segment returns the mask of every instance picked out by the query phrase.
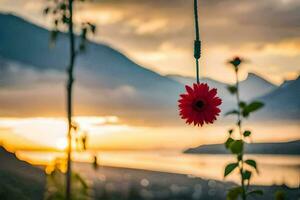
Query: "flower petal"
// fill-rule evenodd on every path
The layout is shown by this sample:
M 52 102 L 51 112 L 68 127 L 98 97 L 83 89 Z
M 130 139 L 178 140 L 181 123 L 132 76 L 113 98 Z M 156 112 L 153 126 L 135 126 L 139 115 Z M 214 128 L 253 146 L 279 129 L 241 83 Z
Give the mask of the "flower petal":
M 184 118 L 187 124 L 192 124 L 195 126 L 203 126 L 204 123 L 209 124 L 214 122 L 221 111 L 218 107 L 223 102 L 220 98 L 216 96 L 217 94 L 217 88 L 210 89 L 206 83 L 202 83 L 198 84 L 194 83 L 192 87 L 185 85 L 187 93 L 179 95 L 182 97 L 178 100 L 179 114 L 183 120 Z M 199 109 L 195 103 L 199 101 L 200 100 L 205 101 L 203 108 Z

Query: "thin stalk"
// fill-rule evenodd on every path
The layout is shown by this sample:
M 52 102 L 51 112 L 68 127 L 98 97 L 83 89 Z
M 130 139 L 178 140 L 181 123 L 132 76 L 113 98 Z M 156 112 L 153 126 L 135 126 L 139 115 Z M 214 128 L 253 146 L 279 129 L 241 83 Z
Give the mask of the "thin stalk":
M 239 135 L 240 133 L 241 140 L 243 140 L 242 125 L 241 111 L 240 106 L 240 102 L 239 87 L 238 70 L 238 69 L 235 70 L 236 80 L 236 98 L 237 102 L 238 116 L 238 120 L 237 124 L 239 129 Z M 244 167 L 244 159 L 243 161 L 244 150 L 242 150 L 241 155 L 241 165 L 238 167 L 241 169 L 239 169 L 241 177 L 242 195 L 242 199 L 245 200 L 246 200 L 246 194 L 245 185 L 243 177 Z
M 70 15 L 69 18 L 68 30 L 69 34 L 70 49 L 70 55 L 69 66 L 67 70 L 68 77 L 67 86 L 67 110 L 68 130 L 67 136 L 68 138 L 67 158 L 67 162 L 66 183 L 66 200 L 71 200 L 71 178 L 72 170 L 71 166 L 72 146 L 72 137 L 71 132 L 73 127 L 72 126 L 72 96 L 73 84 L 74 80 L 73 75 L 74 64 L 76 55 L 75 52 L 75 41 L 73 27 L 73 0 L 69 0 L 68 4 L 69 3 L 68 7 Z
M 200 81 L 199 74 L 200 73 L 199 66 L 199 61 L 201 54 L 201 47 L 200 36 L 198 14 L 198 0 L 194 0 L 194 8 L 195 32 L 194 52 L 194 56 L 196 64 L 196 80 L 199 85 Z
M 235 70 L 236 80 L 236 98 L 238 106 L 237 105 L 238 113 L 238 122 L 237 124 L 239 129 L 239 133 L 241 137 L 241 139 L 243 139 L 242 128 L 242 122 L 241 115 L 240 102 L 239 87 L 238 69 Z
M 199 61 L 200 60 L 196 59 L 196 80 L 198 85 L 200 83 L 199 72 Z
M 194 10 L 195 26 L 195 30 L 196 36 L 195 34 L 196 40 L 197 41 L 201 40 L 200 39 L 199 27 L 198 16 L 198 0 L 194 0 Z
M 246 194 L 245 185 L 243 177 L 243 171 L 244 171 L 243 167 L 243 163 L 244 163 L 242 159 L 241 164 L 240 171 L 241 179 L 242 193 L 242 199 L 245 200 L 246 200 Z

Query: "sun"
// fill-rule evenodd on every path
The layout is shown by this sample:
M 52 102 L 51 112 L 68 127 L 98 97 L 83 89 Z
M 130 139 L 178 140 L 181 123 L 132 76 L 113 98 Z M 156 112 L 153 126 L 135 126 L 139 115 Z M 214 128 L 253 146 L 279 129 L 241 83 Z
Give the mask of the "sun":
M 66 139 L 67 138 L 61 138 L 57 140 L 56 144 L 56 148 L 58 148 L 60 150 L 66 150 L 67 146 L 68 148 L 68 143 Z

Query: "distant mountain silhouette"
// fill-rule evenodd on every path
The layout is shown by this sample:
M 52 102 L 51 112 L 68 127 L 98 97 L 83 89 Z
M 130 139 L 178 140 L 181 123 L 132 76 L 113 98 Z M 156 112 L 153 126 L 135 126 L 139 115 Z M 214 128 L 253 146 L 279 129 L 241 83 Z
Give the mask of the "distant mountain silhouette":
M 254 98 L 267 94 L 277 88 L 277 86 L 271 83 L 265 79 L 253 73 L 249 73 L 246 79 L 240 82 L 240 92 L 241 98 L 247 101 Z
M 292 80 L 288 82 L 284 83 L 278 88 L 272 92 L 263 96 L 259 98 L 259 100 L 265 102 L 266 104 L 265 108 L 260 112 L 260 111 L 256 114 L 259 116 L 264 117 L 268 117 L 284 119 L 293 119 L 300 120 L 300 75 L 296 80 Z
M 224 83 L 216 80 L 214 80 L 210 78 L 204 77 L 206 78 L 200 78 L 200 82 L 207 83 L 210 87 L 217 88 L 218 90 L 218 92 L 223 99 L 227 97 L 225 96 L 228 96 L 228 93 L 226 89 L 227 84 Z M 196 79 L 193 77 L 184 76 L 172 74 L 173 75 L 167 75 L 165 76 L 171 79 L 175 80 L 185 85 L 194 85 L 192 84 L 196 82 Z
M 248 154 L 279 154 L 286 155 L 284 154 L 293 155 L 300 155 L 300 140 L 295 141 L 279 143 L 256 143 L 246 144 L 245 149 L 245 153 Z M 185 153 L 202 154 L 229 154 L 230 152 L 225 148 L 224 144 L 214 144 L 210 145 L 202 145 L 198 147 L 192 148 L 190 148 L 184 151 Z
M 140 121 L 146 121 L 158 117 L 168 119 L 169 117 L 174 119 L 177 118 L 177 102 L 178 94 L 184 89 L 182 84 L 151 71 L 138 65 L 119 52 L 105 45 L 88 42 L 86 52 L 78 56 L 75 72 L 76 76 L 75 107 L 78 108 L 77 114 L 102 115 L 116 115 L 124 117 L 131 117 L 140 118 Z M 52 76 L 55 78 L 57 74 L 64 74 L 68 61 L 68 40 L 66 34 L 59 34 L 55 48 L 49 48 L 49 41 L 50 35 L 49 31 L 28 22 L 18 17 L 12 15 L 0 14 L 0 57 L 3 59 L 2 63 L 8 63 L 13 66 L 9 68 L 15 75 L 16 79 L 20 82 L 23 77 L 19 75 L 36 74 L 39 78 L 39 84 L 32 85 L 35 89 L 41 84 L 46 81 L 49 73 L 57 73 Z M 63 84 L 60 90 L 50 86 L 58 82 L 64 84 L 64 80 L 60 77 L 58 81 L 52 80 L 51 84 L 47 83 L 49 91 L 35 91 L 32 95 L 29 90 L 24 101 L 18 104 L 19 114 L 29 106 L 26 102 L 36 102 L 36 104 L 31 103 L 32 111 L 26 111 L 25 115 L 36 115 L 33 110 L 39 110 L 39 113 L 55 113 L 63 114 L 63 105 L 58 102 L 64 102 Z M 7 95 L 6 99 L 2 99 L 0 103 L 7 104 L 7 113 L 4 115 L 13 115 L 14 110 L 13 106 L 17 100 L 10 101 Z M 37 98 L 44 105 L 38 105 Z M 18 99 L 22 97 L 15 94 L 14 97 Z M 14 83 L 7 79 L 5 83 Z M 17 71 L 23 71 L 18 75 Z
M 46 182 L 46 176 L 43 170 L 33 166 L 25 162 L 18 160 L 14 154 L 7 151 L 2 147 L 0 145 L 0 199 L 3 200 L 42 200 L 44 194 Z
M 263 78 L 253 73 L 249 73 L 246 79 L 240 82 L 240 89 L 241 99 L 245 101 L 249 101 L 259 97 L 263 95 L 267 94 L 277 88 L 277 86 L 269 82 Z M 218 90 L 218 95 L 222 98 L 223 102 L 221 107 L 223 112 L 223 113 L 228 111 L 231 110 L 236 107 L 236 100 L 235 96 L 234 96 L 228 92 L 227 88 L 228 84 L 208 78 L 201 78 L 200 81 L 206 83 L 213 88 L 217 88 Z M 191 85 L 195 82 L 195 78 L 177 75 L 167 75 L 167 77 L 177 81 L 185 85 Z
M 261 77 L 253 73 L 249 73 L 246 79 L 240 82 L 240 86 L 241 98 L 246 101 L 266 94 L 277 88 L 277 86 L 273 84 Z M 228 84 L 208 78 L 202 78 L 201 77 L 200 82 L 204 82 L 209 84 L 212 88 L 213 87 L 217 88 L 220 95 L 223 99 L 228 100 L 236 100 L 232 96 L 227 90 L 226 88 Z M 195 83 L 195 78 L 182 76 L 178 75 L 168 75 L 167 77 L 171 78 L 180 82 L 186 85 L 190 85 L 194 83 Z
M 180 93 L 184 92 L 184 84 L 191 84 L 195 80 L 188 77 L 183 77 L 175 75 L 162 76 L 135 63 L 119 52 L 106 45 L 88 42 L 86 52 L 78 56 L 75 69 L 76 79 L 74 99 L 75 115 L 115 115 L 132 122 L 141 124 L 152 123 L 161 125 L 166 124 L 183 124 L 178 115 L 177 100 Z M 9 14 L 0 14 L 0 71 L 0 105 L 2 105 L 1 116 L 60 116 L 65 115 L 65 89 L 65 70 L 68 63 L 68 40 L 66 34 L 60 33 L 55 48 L 49 48 L 50 31 Z M 300 112 L 297 102 L 299 93 L 297 87 L 287 87 L 288 92 L 278 92 L 283 94 L 267 97 L 271 93 L 285 89 L 276 86 L 251 72 L 245 80 L 241 82 L 241 98 L 248 101 L 259 98 L 265 101 L 268 106 L 260 112 L 259 116 L 272 119 L 274 108 L 277 112 L 294 113 L 288 116 L 298 117 Z M 222 111 L 226 112 L 235 106 L 235 99 L 226 91 L 226 84 L 205 77 L 202 82 L 207 82 L 212 87 L 216 87 L 223 100 Z M 292 95 L 287 98 L 281 95 Z M 291 100 L 294 106 L 288 105 Z M 291 111 L 285 109 L 293 109 Z

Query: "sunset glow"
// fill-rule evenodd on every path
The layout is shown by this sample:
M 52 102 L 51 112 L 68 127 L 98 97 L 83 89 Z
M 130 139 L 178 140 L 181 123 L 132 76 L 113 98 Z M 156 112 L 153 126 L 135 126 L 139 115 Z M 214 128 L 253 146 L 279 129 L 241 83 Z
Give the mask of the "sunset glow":
M 56 148 L 60 150 L 66 150 L 67 146 L 68 148 L 68 143 L 66 138 L 60 138 L 56 143 Z
M 183 149 L 192 146 L 196 146 L 200 144 L 214 143 L 220 142 L 225 138 L 224 134 L 219 134 L 222 130 L 227 129 L 227 125 L 220 124 L 215 127 L 203 127 L 200 132 L 197 128 L 191 127 L 151 127 L 126 125 L 119 122 L 119 118 L 114 116 L 102 117 L 90 116 L 85 117 L 76 117 L 75 119 L 82 131 L 87 131 L 88 135 L 88 144 L 91 149 L 116 150 L 131 150 L 138 149 L 142 150 L 161 149 Z M 64 118 L 0 118 L 0 140 L 5 141 L 4 144 L 12 149 L 19 150 L 25 149 L 30 150 L 43 150 L 56 149 L 60 151 L 66 148 L 66 124 Z M 258 124 L 254 126 L 253 130 L 259 133 L 252 138 L 252 141 L 262 142 L 269 141 L 286 141 L 300 139 L 299 132 L 299 124 L 295 123 L 290 123 L 288 129 L 279 125 L 272 125 L 272 127 Z M 23 138 L 23 140 L 18 140 L 15 138 Z M 276 126 L 276 131 L 272 128 Z M 282 131 L 286 132 L 282 136 Z
M 279 199 L 297 199 L 300 193 L 300 39 L 300 0 L 254 0 L 248 1 L 218 0 L 0 0 L 0 200 L 19 200 L 23 199 L 38 200 L 113 200 L 165 200 L 178 199 L 187 200 L 258 199 L 262 200 Z

